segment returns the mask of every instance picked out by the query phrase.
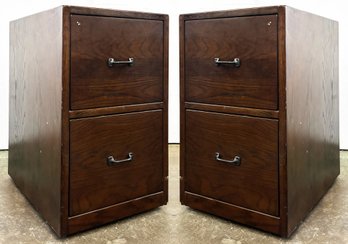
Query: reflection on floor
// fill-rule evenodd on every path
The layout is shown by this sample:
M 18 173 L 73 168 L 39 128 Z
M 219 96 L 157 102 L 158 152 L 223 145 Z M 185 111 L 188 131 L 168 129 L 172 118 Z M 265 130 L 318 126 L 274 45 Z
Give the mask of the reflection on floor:
M 341 174 L 334 185 L 306 220 L 289 240 L 284 239 L 206 214 L 191 209 L 180 205 L 179 198 L 179 145 L 169 145 L 169 201 L 167 205 L 152 211 L 122 220 L 99 228 L 59 240 L 28 203 L 24 197 L 20 194 L 7 174 L 7 151 L 0 151 L 0 243 L 115 243 L 135 243 L 150 244 L 163 243 L 168 244 L 221 243 L 225 244 L 260 243 L 348 243 L 348 152 L 341 152 Z

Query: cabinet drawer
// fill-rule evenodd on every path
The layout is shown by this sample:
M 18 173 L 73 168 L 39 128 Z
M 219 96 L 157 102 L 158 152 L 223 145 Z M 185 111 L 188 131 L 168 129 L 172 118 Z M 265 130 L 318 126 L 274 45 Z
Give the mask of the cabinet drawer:
M 163 21 L 125 18 L 104 17 L 77 15 L 71 15 L 71 109 L 82 109 L 152 102 L 161 101 L 163 96 L 163 88 L 162 84 L 163 80 L 163 56 Z M 133 64 L 113 64 L 111 68 L 108 64 L 108 58 L 113 58 L 118 61 L 126 61 L 130 58 L 133 58 Z
M 196 111 L 188 110 L 186 113 L 186 139 L 185 190 L 194 193 L 257 211 L 276 216 L 279 216 L 278 197 L 278 120 L 266 119 Z M 234 160 L 236 162 L 224 162 L 220 160 Z M 236 157 L 240 157 L 240 166 Z M 218 159 L 216 153 L 219 153 Z
M 264 16 L 258 16 L 212 19 L 194 20 L 189 20 L 185 21 L 185 87 L 187 101 L 234 106 L 247 107 L 273 110 L 278 108 L 277 59 L 277 15 L 266 15 Z M 235 58 L 239 58 L 241 66 L 237 67 L 233 64 L 216 64 L 214 60 L 216 57 L 223 61 L 231 61 Z
M 162 139 L 162 111 L 152 111 L 84 119 L 71 120 L 70 125 L 70 173 L 69 210 L 70 216 L 76 215 L 122 202 L 163 190 L 162 163 L 163 157 L 162 152 L 163 146 Z M 126 162 L 113 162 L 107 160 L 109 156 L 113 156 L 115 160 L 123 160 Z M 132 152 L 132 156 L 128 155 Z

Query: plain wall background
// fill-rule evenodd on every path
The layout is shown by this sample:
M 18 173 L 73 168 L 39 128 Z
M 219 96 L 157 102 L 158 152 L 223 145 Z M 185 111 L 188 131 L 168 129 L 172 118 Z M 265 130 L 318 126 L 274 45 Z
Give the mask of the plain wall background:
M 339 21 L 340 63 L 340 70 L 339 74 L 340 80 L 340 149 L 348 149 L 348 128 L 344 125 L 348 125 L 348 87 L 347 83 L 348 75 L 348 56 L 343 54 L 348 54 L 348 19 L 345 7 L 345 1 L 339 0 L 309 0 L 305 1 L 301 0 L 276 1 L 272 0 L 204 0 L 200 1 L 194 0 L 99 0 L 79 0 L 63 1 L 53 0 L 49 1 L 45 0 L 13 0 L 7 2 L 1 6 L 0 15 L 0 31 L 1 35 L 0 42 L 0 109 L 0 149 L 8 149 L 8 112 L 9 86 L 8 82 L 9 68 L 9 21 L 19 18 L 61 5 L 74 5 L 139 11 L 161 13 L 169 14 L 170 18 L 169 57 L 169 143 L 179 143 L 179 29 L 178 20 L 179 14 L 210 11 L 262 6 L 279 5 L 286 5 L 316 14 Z

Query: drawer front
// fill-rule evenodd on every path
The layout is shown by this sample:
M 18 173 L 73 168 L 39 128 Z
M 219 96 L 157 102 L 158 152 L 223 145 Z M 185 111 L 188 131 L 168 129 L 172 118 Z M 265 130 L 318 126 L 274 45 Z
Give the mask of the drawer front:
M 278 124 L 277 120 L 248 117 L 188 110 L 186 113 L 186 137 L 185 190 L 194 193 L 257 211 L 276 216 L 279 216 L 278 197 Z
M 257 16 L 198 20 L 189 20 L 185 22 L 185 68 L 186 100 L 193 102 L 207 103 L 243 107 L 247 107 L 273 110 L 278 108 L 277 79 L 277 15 L 267 15 L 265 16 Z M 214 58 L 219 58 L 220 61 L 234 61 L 235 57 L 240 59 L 240 67 L 234 63 L 224 64 L 216 64 Z
M 162 155 L 163 141 L 162 134 L 162 111 L 152 111 L 84 119 L 71 120 L 70 125 L 70 183 L 69 212 L 71 216 L 98 209 L 153 193 L 159 192 L 163 190 L 162 163 L 163 160 Z M 125 162 L 114 162 L 121 160 Z M 113 159 L 109 158 L 111 155 Z
M 163 64 L 163 21 L 138 19 L 72 15 L 71 18 L 71 109 L 82 109 L 132 104 L 137 103 L 157 102 L 162 100 Z M 114 64 L 110 67 L 108 63 L 108 58 L 112 58 L 116 61 L 129 61 L 129 58 L 133 58 L 133 64 Z

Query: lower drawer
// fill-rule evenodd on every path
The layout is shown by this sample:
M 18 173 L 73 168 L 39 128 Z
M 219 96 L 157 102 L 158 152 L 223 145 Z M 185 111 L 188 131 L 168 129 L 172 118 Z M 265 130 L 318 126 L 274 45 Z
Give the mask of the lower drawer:
M 73 120 L 70 123 L 70 180 L 69 203 L 69 214 L 72 216 L 91 211 L 126 201 L 150 194 L 162 191 L 163 187 L 162 163 L 163 159 L 162 128 L 162 111 L 151 111 L 108 116 Z
M 278 191 L 278 120 L 222 114 L 189 110 L 186 113 L 186 142 L 185 149 L 186 153 L 185 164 L 185 191 L 197 194 L 246 208 L 279 217 Z

